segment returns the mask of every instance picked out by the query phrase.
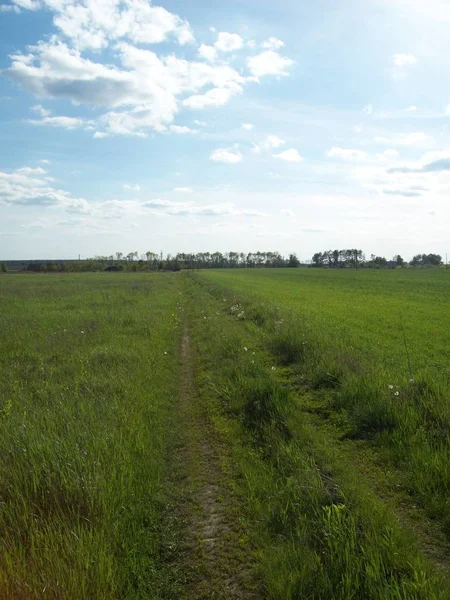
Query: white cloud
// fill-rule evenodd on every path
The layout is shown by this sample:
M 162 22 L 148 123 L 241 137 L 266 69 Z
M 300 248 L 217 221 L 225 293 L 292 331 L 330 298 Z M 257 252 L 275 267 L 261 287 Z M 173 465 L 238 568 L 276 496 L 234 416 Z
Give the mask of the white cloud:
M 416 64 L 417 60 L 413 55 L 409 54 L 404 54 L 398 53 L 393 55 L 393 59 L 394 65 L 400 68 L 410 65 Z
M 412 106 L 407 107 L 405 110 L 410 113 L 415 112 L 417 111 L 417 107 L 414 105 L 410 105 Z
M 331 158 L 337 158 L 345 160 L 365 160 L 368 158 L 366 152 L 356 149 L 346 149 L 339 147 L 332 147 L 325 155 Z
M 363 108 L 362 112 L 367 115 L 372 115 L 373 111 L 373 107 L 372 104 L 368 104 Z
M 226 32 L 219 32 L 217 40 L 214 45 L 216 49 L 222 52 L 230 52 L 241 49 L 243 46 L 243 40 L 240 35 Z
M 42 164 L 50 164 L 50 160 L 46 159 L 41 159 L 39 162 Z
M 395 135 L 390 137 L 380 136 L 375 137 L 375 141 L 378 143 L 382 143 L 400 146 L 411 146 L 422 143 L 427 142 L 431 140 L 430 136 L 422 132 L 416 132 L 408 134 L 403 134 Z
M 273 149 L 277 149 L 286 143 L 284 140 L 275 135 L 269 135 L 259 144 L 254 144 L 252 149 L 254 153 L 259 153 L 262 151 L 269 151 Z
M 217 50 L 215 47 L 203 44 L 199 47 L 199 49 L 198 53 L 200 57 L 211 62 L 214 62 L 217 58 Z
M 152 5 L 148 2 L 136 0 L 109 1 L 99 2 L 99 0 L 14 0 L 15 4 L 24 9 L 35 10 L 42 7 L 52 10 L 55 14 L 53 21 L 55 27 L 79 49 L 92 49 L 96 50 L 107 47 L 111 42 L 125 38 L 137 44 L 150 44 L 161 43 L 172 37 L 182 44 L 194 42 L 193 34 L 188 23 L 176 15 L 159 6 Z
M 277 50 L 285 46 L 284 42 L 274 37 L 269 37 L 267 40 L 262 43 L 262 47 L 265 49 L 273 50 Z
M 96 131 L 93 136 L 94 139 L 102 139 L 108 137 L 109 134 L 105 132 Z
M 37 10 L 42 7 L 40 0 L 12 0 L 15 5 L 20 8 L 28 10 L 33 10 L 31 11 Z
M 246 124 L 242 124 L 241 127 L 246 130 L 251 131 L 254 127 L 254 125 L 249 123 L 244 123 Z
M 450 105 L 449 103 L 446 107 L 445 112 L 446 115 L 450 115 Z
M 194 120 L 193 123 L 198 126 L 201 127 L 206 127 L 207 125 L 207 123 L 203 121 L 198 120 Z
M 31 107 L 31 109 L 32 111 L 37 113 L 38 114 L 42 117 L 47 117 L 51 115 L 51 111 L 42 107 L 42 105 L 35 105 Z
M 0 4 L 0 13 L 12 12 L 19 13 L 20 13 L 20 9 L 18 6 L 14 5 L 12 5 Z
M 217 148 L 211 155 L 209 159 L 218 162 L 222 162 L 230 164 L 234 164 L 240 162 L 243 158 L 241 153 L 231 149 Z
M 5 73 L 34 94 L 41 97 L 66 98 L 77 104 L 81 103 L 93 106 L 105 106 L 111 110 L 100 117 L 98 123 L 110 134 L 135 135 L 144 136 L 147 129 L 163 131 L 170 125 L 178 109 L 179 97 L 210 87 L 205 93 L 188 96 L 184 101 L 185 105 L 194 108 L 203 108 L 209 106 L 222 106 L 234 95 L 243 91 L 244 78 L 234 69 L 226 65 L 214 66 L 198 62 L 190 62 L 172 55 L 160 58 L 153 52 L 121 43 L 116 48 L 124 69 L 93 62 L 82 57 L 79 52 L 57 41 L 49 43 L 42 42 L 31 48 L 28 55 L 14 55 L 12 65 Z M 118 107 L 127 107 L 119 112 Z
M 181 193 L 191 193 L 193 192 L 193 188 L 191 187 L 175 187 L 174 190 L 174 192 Z
M 183 101 L 183 105 L 189 108 L 196 109 L 202 109 L 207 107 L 222 106 L 228 102 L 233 95 L 238 94 L 242 92 L 242 87 L 237 84 L 235 86 L 231 86 L 227 88 L 214 88 L 201 95 L 194 95 L 187 98 Z
M 250 59 L 249 65 L 254 77 L 246 77 L 224 60 L 213 64 L 218 51 L 228 53 L 243 47 L 243 38 L 235 33 L 219 32 L 214 46 L 200 45 L 199 52 L 204 61 L 181 58 L 174 53 L 163 55 L 136 45 L 157 43 L 171 39 L 183 43 L 194 40 L 189 25 L 178 16 L 145 0 L 16 0 L 25 9 L 47 9 L 53 12 L 55 26 L 59 31 L 59 35 L 55 35 L 11 56 L 11 65 L 2 72 L 38 98 L 65 99 L 77 106 L 86 105 L 104 111 L 96 120 L 85 123 L 88 128 L 96 126 L 98 137 L 109 135 L 130 135 L 144 137 L 148 135 L 148 130 L 167 132 L 181 106 L 199 109 L 224 106 L 234 95 L 243 93 L 244 86 L 262 75 L 286 75 L 285 69 L 292 64 L 291 60 L 272 51 L 268 51 Z M 77 117 L 54 117 L 39 104 L 42 121 L 33 123 L 70 128 L 82 127 L 81 121 L 68 121 Z M 84 50 L 100 50 L 111 47 L 107 55 L 96 53 L 84 54 Z M 111 64 L 112 55 L 116 63 Z
M 73 198 L 68 192 L 50 187 L 46 175 L 47 171 L 40 167 L 23 167 L 11 173 L 0 172 L 0 203 L 4 204 L 46 206 L 65 209 L 66 210 L 76 212 L 90 212 L 91 208 L 87 201 L 81 198 Z
M 79 118 L 75 118 L 62 116 L 58 116 L 54 117 L 44 117 L 39 120 L 35 120 L 31 119 L 27 121 L 33 125 L 47 125 L 55 127 L 59 127 L 71 130 L 77 128 L 81 127 L 86 124 L 84 120 Z
M 26 175 L 44 175 L 48 172 L 46 170 L 40 167 L 23 167 L 18 169 L 14 172 L 17 174 Z
M 123 186 L 123 188 L 124 190 L 135 191 L 139 192 L 141 188 L 140 189 L 140 185 L 136 184 L 126 184 L 126 182 Z
M 170 125 L 169 130 L 174 133 L 179 134 L 195 133 L 195 130 L 192 129 L 186 126 Z
M 289 149 L 277 154 L 273 154 L 273 157 L 284 161 L 296 163 L 302 162 L 304 160 L 302 156 L 299 154 L 298 150 L 291 148 L 293 149 Z
M 269 50 L 248 58 L 247 63 L 249 69 L 253 76 L 257 78 L 268 75 L 285 76 L 289 75 L 287 69 L 292 66 L 293 62 L 291 59 L 281 56 L 279 53 Z

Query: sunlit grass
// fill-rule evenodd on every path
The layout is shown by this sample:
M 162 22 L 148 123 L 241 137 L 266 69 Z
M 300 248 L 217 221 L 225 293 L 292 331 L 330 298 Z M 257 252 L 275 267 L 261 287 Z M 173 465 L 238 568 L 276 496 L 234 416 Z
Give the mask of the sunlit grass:
M 310 269 L 290 271 L 227 271 L 205 272 L 199 276 L 216 297 L 228 296 L 230 305 L 238 303 L 248 319 L 263 329 L 265 346 L 281 365 L 291 365 L 301 386 L 326 396 L 331 410 L 341 415 L 340 422 L 346 436 L 364 439 L 377 451 L 382 451 L 385 462 L 398 469 L 401 485 L 426 509 L 431 517 L 439 520 L 443 531 L 450 537 L 450 472 L 448 466 L 450 451 L 450 393 L 449 372 L 450 358 L 448 308 L 450 273 L 444 270 L 408 271 L 318 271 Z
M 296 329 L 289 328 L 285 344 L 279 331 L 281 318 L 268 302 L 268 313 L 257 322 L 264 323 L 265 329 L 255 326 L 253 319 L 237 319 L 236 304 L 247 315 L 264 315 L 264 307 L 246 301 L 245 295 L 225 294 L 223 288 L 207 286 L 197 277 L 190 283 L 191 303 L 196 316 L 193 322 L 193 335 L 197 345 L 203 394 L 210 399 L 211 412 L 220 411 L 229 419 L 223 428 L 235 444 L 235 462 L 241 473 L 241 492 L 247 501 L 248 515 L 261 559 L 261 573 L 269 598 L 298 598 L 347 600 L 351 598 L 384 599 L 415 599 L 446 598 L 445 587 L 427 563 L 421 559 L 412 541 L 398 524 L 394 516 L 342 465 L 325 438 L 299 419 L 294 396 L 279 376 L 277 362 L 272 353 L 282 353 L 282 363 L 309 360 L 303 350 L 304 337 L 296 338 Z
M 1 598 L 45 598 L 150 598 L 164 588 L 162 519 L 165 508 L 163 481 L 167 465 L 166 448 L 172 421 L 170 406 L 177 392 L 178 348 L 180 333 L 178 313 L 179 280 L 174 276 L 88 274 L 69 276 L 4 276 L 0 281 L 0 390 L 0 524 L 2 547 L 0 558 Z

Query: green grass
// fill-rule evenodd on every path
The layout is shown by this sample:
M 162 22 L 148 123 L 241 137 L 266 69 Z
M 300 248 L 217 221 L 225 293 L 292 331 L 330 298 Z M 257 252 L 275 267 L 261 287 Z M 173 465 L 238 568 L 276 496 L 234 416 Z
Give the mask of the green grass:
M 162 532 L 166 501 L 163 483 L 168 465 L 166 449 L 172 427 L 171 403 L 177 394 L 179 327 L 178 306 L 180 284 L 178 276 L 88 274 L 71 276 L 5 276 L 0 279 L 0 390 L 0 529 L 1 533 L 0 586 L 2 598 L 128 599 L 157 598 L 168 587 L 164 572 L 165 536 Z
M 251 320 L 236 316 L 247 309 L 243 302 L 237 311 L 232 308 L 239 302 L 202 283 L 202 277 L 197 276 L 190 283 L 191 304 L 196 316 L 192 327 L 199 354 L 201 393 L 210 399 L 210 411 L 234 445 L 234 460 L 239 490 L 247 505 L 247 519 L 251 524 L 253 542 L 260 554 L 260 573 L 268 598 L 278 599 L 345 600 L 352 598 L 379 599 L 416 599 L 447 598 L 445 586 L 430 564 L 420 556 L 414 540 L 399 524 L 396 518 L 348 468 L 334 452 L 327 439 L 299 418 L 296 395 L 283 380 L 283 373 L 267 350 L 271 337 Z M 248 304 L 248 312 L 254 309 Z
M 364 446 L 366 454 L 376 456 L 381 468 L 395 473 L 401 490 L 413 502 L 422 504 L 443 530 L 450 534 L 450 424 L 447 302 L 449 281 L 445 270 L 397 271 L 234 270 L 183 274 L 139 274 L 3 275 L 0 280 L 0 596 L 6 599 L 173 599 L 185 596 L 186 575 L 203 571 L 177 555 L 183 524 L 176 521 L 190 503 L 183 496 L 184 477 L 195 481 L 188 464 L 174 464 L 182 427 L 193 448 L 202 446 L 201 422 L 206 417 L 221 468 L 221 489 L 229 491 L 236 544 L 221 555 L 223 573 L 242 565 L 257 569 L 265 597 L 275 600 L 430 600 L 450 597 L 435 564 L 423 555 L 420 541 L 356 470 L 350 456 L 339 452 L 339 437 Z M 176 400 L 180 392 L 180 344 L 185 325 L 189 323 L 198 392 L 195 408 L 202 415 L 195 426 L 181 422 Z M 322 412 L 333 431 L 321 425 Z M 314 419 L 307 418 L 307 410 L 316 411 Z
M 398 469 L 402 485 L 428 512 L 431 517 L 438 519 L 444 532 L 450 538 L 450 472 L 448 458 L 450 454 L 450 358 L 448 309 L 450 273 L 445 270 L 364 271 L 303 269 L 288 271 L 275 270 L 219 271 L 202 273 L 200 277 L 218 297 L 228 292 L 229 304 L 239 304 L 244 316 L 264 329 L 267 346 L 280 364 L 293 365 L 302 387 L 327 395 L 330 409 L 341 415 L 345 435 L 368 440 L 385 457 L 385 462 Z

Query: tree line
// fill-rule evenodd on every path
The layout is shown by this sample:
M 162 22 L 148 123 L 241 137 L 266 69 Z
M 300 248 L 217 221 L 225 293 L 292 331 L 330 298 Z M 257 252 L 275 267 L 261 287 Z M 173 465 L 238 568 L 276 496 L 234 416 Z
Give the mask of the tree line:
M 391 259 L 382 256 L 378 256 L 371 254 L 369 259 L 366 259 L 364 252 L 359 249 L 338 249 L 315 253 L 312 258 L 312 267 L 335 268 L 356 268 L 360 267 L 369 268 L 389 268 L 404 267 L 408 265 L 415 266 L 438 266 L 442 264 L 442 256 L 438 254 L 417 254 L 408 262 L 403 259 L 401 255 L 397 254 Z
M 295 253 L 284 256 L 275 251 L 246 253 L 238 252 L 211 252 L 164 254 L 149 251 L 141 255 L 137 252 L 123 253 L 118 251 L 113 255 L 95 257 L 81 260 L 29 261 L 8 261 L 0 264 L 0 272 L 11 270 L 23 270 L 33 272 L 65 272 L 110 271 L 175 271 L 191 269 L 228 268 L 294 268 L 302 266 L 329 268 L 391 268 L 411 266 L 416 267 L 438 266 L 442 264 L 442 257 L 438 254 L 417 254 L 408 263 L 399 255 L 395 255 L 392 259 L 372 254 L 367 258 L 361 249 L 338 249 L 315 253 L 309 263 L 301 263 Z

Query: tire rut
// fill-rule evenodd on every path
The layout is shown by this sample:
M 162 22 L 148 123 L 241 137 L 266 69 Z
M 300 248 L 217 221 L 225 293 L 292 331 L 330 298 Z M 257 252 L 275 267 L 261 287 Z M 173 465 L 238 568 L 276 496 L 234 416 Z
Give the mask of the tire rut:
M 178 410 L 180 433 L 176 451 L 175 483 L 181 502 L 179 521 L 181 525 L 179 561 L 184 580 L 181 598 L 204 600 L 208 599 L 231 600 L 254 600 L 263 598 L 262 591 L 256 592 L 257 585 L 254 570 L 240 543 L 243 534 L 239 527 L 238 510 L 226 485 L 226 477 L 223 470 L 222 461 L 227 450 L 224 442 L 220 440 L 198 399 L 195 386 L 193 359 L 189 331 L 186 327 L 182 341 L 180 357 L 181 367 L 180 396 Z

